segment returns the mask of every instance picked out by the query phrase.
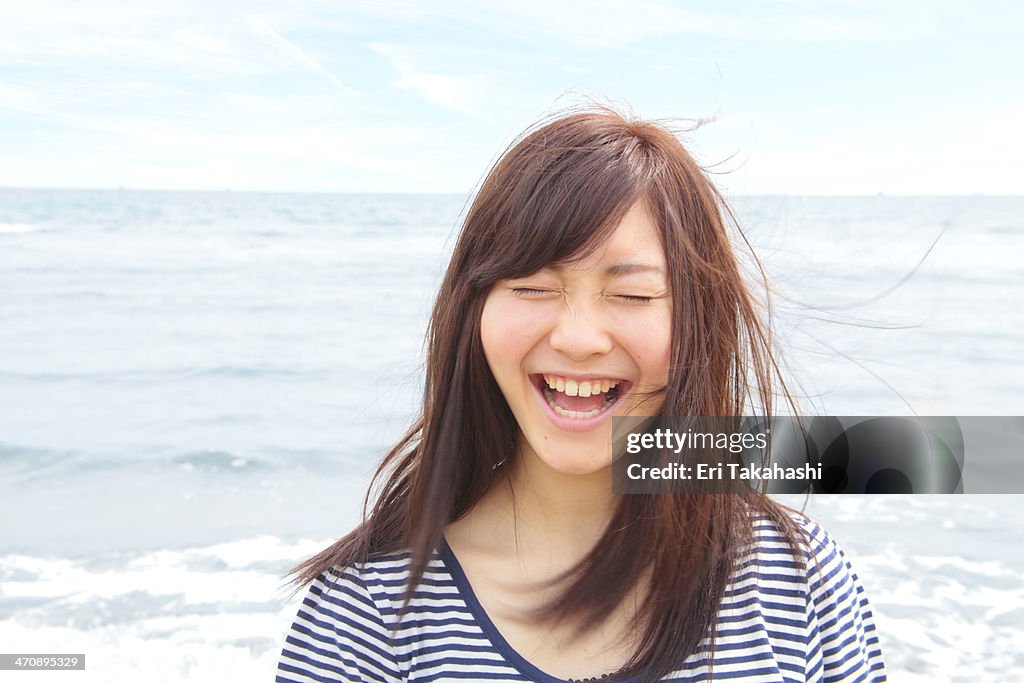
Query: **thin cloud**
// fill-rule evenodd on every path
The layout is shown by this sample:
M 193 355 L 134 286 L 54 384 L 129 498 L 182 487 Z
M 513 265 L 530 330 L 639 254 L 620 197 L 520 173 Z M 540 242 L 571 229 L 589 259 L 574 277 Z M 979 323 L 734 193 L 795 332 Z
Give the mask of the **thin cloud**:
M 483 4 L 466 0 L 453 0 L 442 3 L 379 2 L 366 4 L 351 10 L 367 19 L 421 26 L 431 21 L 446 26 L 464 25 L 469 30 L 503 35 L 514 40 L 534 41 L 540 35 L 569 45 L 606 51 L 621 49 L 658 37 L 703 35 L 715 38 L 751 40 L 761 42 L 796 42 L 800 43 L 889 41 L 902 40 L 934 32 L 940 19 L 929 14 L 929 6 L 905 6 L 901 3 L 835 4 L 824 15 L 818 6 L 799 4 L 770 6 L 744 13 L 720 9 L 720 5 L 712 4 L 703 9 L 683 8 L 676 3 L 659 0 L 566 0 L 556 3 L 545 0 L 523 0 L 510 4 Z
M 263 21 L 253 15 L 243 15 L 256 36 L 277 49 L 283 54 L 308 70 L 324 79 L 348 96 L 358 96 L 359 92 L 348 86 L 338 77 L 312 57 L 299 46 L 283 37 Z
M 1024 13 L 1008 4 L 984 9 L 953 0 L 933 4 L 854 0 L 792 0 L 770 7 L 733 2 L 676 4 L 665 0 L 524 0 L 511 6 L 460 0 L 420 3 L 392 0 L 335 4 L 307 0 L 281 5 L 235 1 L 183 0 L 153 6 L 102 0 L 85 4 L 64 0 L 10 4 L 0 25 L 0 148 L 6 150 L 0 176 L 7 184 L 59 185 L 126 184 L 253 187 L 420 190 L 469 188 L 504 141 L 543 113 L 584 95 L 622 97 L 646 117 L 714 114 L 718 121 L 689 136 L 695 153 L 721 173 L 718 180 L 757 192 L 1019 192 L 1021 95 L 1013 88 Z
M 486 57 L 474 62 L 473 55 L 478 53 L 457 49 L 435 50 L 428 47 L 399 45 L 390 43 L 370 43 L 367 48 L 389 61 L 398 76 L 391 82 L 395 87 L 412 92 L 429 104 L 472 117 L 481 121 L 490 121 L 493 117 L 493 104 L 499 101 L 537 99 L 537 94 L 527 92 L 527 88 L 508 71 L 499 67 L 485 68 L 478 65 Z

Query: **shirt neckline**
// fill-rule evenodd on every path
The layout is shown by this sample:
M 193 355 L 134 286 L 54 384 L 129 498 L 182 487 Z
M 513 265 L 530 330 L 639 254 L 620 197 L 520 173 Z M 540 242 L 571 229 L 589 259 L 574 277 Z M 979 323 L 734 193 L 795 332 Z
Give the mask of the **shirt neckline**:
M 491 643 L 507 661 L 522 674 L 536 683 L 571 683 L 570 679 L 562 679 L 546 673 L 531 663 L 515 650 L 500 633 L 480 603 L 467 578 L 461 565 L 451 549 L 446 538 L 442 536 L 439 550 L 441 559 L 454 580 L 463 599 L 475 620 Z M 639 683 L 641 677 L 635 676 L 623 680 L 618 683 Z M 590 680 L 585 678 L 572 680 Z

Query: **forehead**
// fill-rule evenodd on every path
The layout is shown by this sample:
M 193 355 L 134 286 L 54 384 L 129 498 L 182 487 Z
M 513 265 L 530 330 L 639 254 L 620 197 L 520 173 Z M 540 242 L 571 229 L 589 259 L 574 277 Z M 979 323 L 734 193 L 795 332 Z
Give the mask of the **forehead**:
M 566 264 L 571 269 L 586 269 L 599 266 L 605 268 L 612 266 L 652 266 L 664 270 L 666 266 L 666 260 L 657 226 L 644 205 L 640 201 L 631 207 L 603 241 L 597 244 L 593 251 Z M 628 275 L 627 268 L 621 272 Z

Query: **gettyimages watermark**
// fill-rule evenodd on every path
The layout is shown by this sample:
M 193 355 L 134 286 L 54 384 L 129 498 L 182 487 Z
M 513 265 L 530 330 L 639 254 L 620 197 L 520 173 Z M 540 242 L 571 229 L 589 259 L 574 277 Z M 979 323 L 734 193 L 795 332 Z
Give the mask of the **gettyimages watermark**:
M 1024 417 L 874 416 L 803 416 L 799 417 L 617 417 L 613 419 L 613 490 L 618 493 L 739 493 L 743 492 L 845 494 L 1024 493 Z

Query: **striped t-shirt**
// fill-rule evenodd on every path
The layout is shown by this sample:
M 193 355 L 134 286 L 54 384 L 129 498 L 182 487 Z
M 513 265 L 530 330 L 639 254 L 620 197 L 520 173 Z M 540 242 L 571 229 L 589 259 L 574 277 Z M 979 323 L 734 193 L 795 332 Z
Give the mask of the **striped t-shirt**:
M 276 678 L 277 683 L 301 683 L 347 681 L 414 682 L 449 681 L 534 681 L 540 683 L 564 683 L 533 666 L 506 642 L 482 608 L 451 549 L 442 541 L 400 622 L 396 624 L 410 565 L 408 554 L 385 556 L 360 566 L 333 570 L 313 581 L 286 639 Z M 761 683 L 886 681 L 886 675 L 870 607 L 857 578 L 841 549 L 821 527 L 800 517 L 808 536 L 803 569 L 794 559 L 790 547 L 774 523 L 764 518 L 755 522 L 755 544 L 738 567 L 724 595 L 717 617 L 713 679 Z M 712 679 L 706 661 L 694 654 L 662 681 L 698 682 Z

